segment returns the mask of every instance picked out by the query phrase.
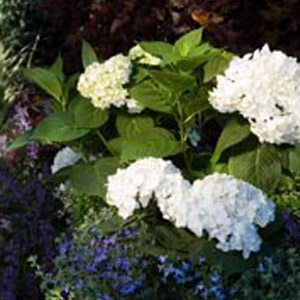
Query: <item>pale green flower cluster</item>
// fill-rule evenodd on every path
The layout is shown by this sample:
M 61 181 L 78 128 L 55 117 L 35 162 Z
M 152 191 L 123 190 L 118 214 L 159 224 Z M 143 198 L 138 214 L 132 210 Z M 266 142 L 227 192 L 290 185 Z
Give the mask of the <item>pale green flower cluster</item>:
M 295 58 L 289 57 L 280 51 L 271 51 L 266 44 L 262 49 L 246 55 L 242 58 L 236 57 L 231 61 L 229 66 L 224 75 L 217 76 L 217 86 L 210 94 L 209 100 L 214 108 L 223 113 L 231 113 L 237 111 L 244 117 L 248 119 L 251 125 L 251 131 L 259 138 L 260 142 L 266 142 L 279 145 L 285 143 L 293 145 L 300 142 L 300 65 Z
M 226 174 L 215 174 L 207 176 L 202 180 L 196 180 L 192 185 L 182 177 L 180 170 L 169 161 L 158 158 L 145 158 L 134 163 L 125 169 L 118 169 L 116 174 L 108 177 L 107 203 L 117 207 L 119 215 L 125 219 L 133 215 L 135 210 L 147 207 L 151 199 L 155 199 L 163 217 L 173 222 L 176 227 L 186 227 L 200 238 L 206 231 L 210 238 L 217 240 L 217 248 L 224 251 L 235 250 L 242 251 L 245 259 L 249 257 L 251 252 L 258 252 L 262 243 L 256 227 L 264 227 L 270 222 L 274 220 L 275 204 L 266 197 L 261 190 L 245 182 Z
M 102 63 L 95 62 L 89 65 L 79 79 L 77 87 L 82 96 L 91 99 L 93 105 L 96 107 L 104 110 L 110 108 L 111 106 L 120 107 L 127 105 L 129 112 L 136 113 L 134 112 L 139 112 L 144 108 L 136 101 L 129 98 L 128 90 L 123 86 L 129 82 L 132 69 L 131 59 L 121 54 L 114 56 Z

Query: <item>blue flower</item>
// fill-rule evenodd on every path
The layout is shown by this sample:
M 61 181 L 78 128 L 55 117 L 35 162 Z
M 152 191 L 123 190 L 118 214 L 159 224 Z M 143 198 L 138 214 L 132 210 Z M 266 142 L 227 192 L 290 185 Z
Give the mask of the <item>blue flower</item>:
M 131 266 L 129 260 L 127 258 L 123 257 L 119 258 L 117 258 L 115 262 L 115 266 L 116 268 L 120 268 L 123 269 L 123 270 L 128 272 L 129 271 Z
M 80 280 L 76 283 L 75 287 L 77 290 L 81 290 L 83 288 L 83 284 L 82 280 Z
M 214 283 L 219 282 L 221 280 L 221 276 L 218 272 L 214 272 L 214 273 L 211 277 L 211 281 Z

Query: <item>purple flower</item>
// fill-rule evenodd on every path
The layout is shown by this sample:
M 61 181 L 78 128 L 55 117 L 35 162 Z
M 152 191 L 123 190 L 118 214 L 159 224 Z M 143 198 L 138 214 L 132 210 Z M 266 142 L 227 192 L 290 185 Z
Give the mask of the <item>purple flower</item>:
M 27 260 L 30 255 L 37 255 L 39 262 L 45 265 L 46 269 L 51 268 L 53 259 L 56 253 L 54 240 L 57 232 L 54 224 L 58 221 L 54 208 L 58 204 L 57 199 L 54 199 L 49 191 L 46 191 L 39 181 L 38 174 L 34 171 L 29 170 L 28 175 L 22 177 L 22 181 L 16 178 L 20 178 L 20 171 L 23 166 L 16 165 L 15 168 L 11 168 L 9 162 L 1 162 L 0 167 L 0 217 L 1 221 L 0 228 L 0 236 L 4 230 L 9 230 L 9 235 L 5 234 L 0 242 L 0 256 L 2 262 L 0 266 L 0 296 L 1 300 L 12 299 L 39 299 L 41 293 L 38 288 L 39 284 L 37 280 L 33 275 Z M 2 295 L 10 295 L 9 298 Z
M 15 109 L 15 113 L 13 117 L 14 127 L 15 131 L 20 132 L 22 132 L 30 130 L 31 128 L 29 116 L 28 109 L 27 107 L 22 105 L 21 103 L 17 103 L 14 108 Z
M 116 268 L 120 268 L 127 272 L 130 270 L 130 266 L 131 266 L 129 261 L 128 259 L 124 257 L 119 257 L 121 258 L 117 258 L 115 262 L 115 266 Z
M 110 295 L 105 294 L 97 298 L 97 300 L 110 300 L 112 299 L 108 296 Z
M 93 263 L 97 265 L 98 264 L 107 259 L 107 251 L 105 249 L 101 249 L 101 251 L 95 253 L 93 259 Z
M 39 150 L 39 144 L 35 142 L 33 143 L 28 146 L 27 145 L 26 151 L 27 149 L 27 155 L 29 158 L 34 160 L 38 158 Z
M 216 283 L 220 281 L 221 280 L 221 276 L 218 272 L 214 272 L 214 273 L 211 277 L 211 281 L 214 283 Z
M 81 290 L 83 288 L 83 284 L 82 280 L 80 280 L 76 283 L 75 287 L 77 290 Z
M 100 276 L 104 279 L 117 279 L 118 277 L 118 273 L 114 272 L 102 272 Z
M 157 259 L 159 263 L 163 264 L 164 263 L 166 262 L 167 258 L 166 256 L 160 255 L 159 255 Z
M 287 212 L 283 213 L 283 218 L 285 222 L 285 228 L 292 239 L 293 239 L 298 243 L 300 243 L 300 224 L 297 224 L 292 218 L 292 216 L 290 212 Z

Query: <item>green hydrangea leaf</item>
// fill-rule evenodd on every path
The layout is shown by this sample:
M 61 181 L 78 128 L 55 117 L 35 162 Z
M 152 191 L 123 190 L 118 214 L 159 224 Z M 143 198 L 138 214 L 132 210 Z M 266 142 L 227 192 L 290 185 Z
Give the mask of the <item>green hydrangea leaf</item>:
M 53 72 L 60 81 L 62 83 L 64 82 L 65 78 L 63 70 L 63 61 L 61 55 L 62 54 L 59 54 L 56 59 L 55 61 L 50 68 L 50 71 Z
M 181 37 L 175 42 L 174 47 L 175 51 L 179 53 L 181 56 L 185 57 L 189 55 L 201 42 L 202 38 L 203 28 L 199 28 L 201 29 L 196 29 L 189 32 Z
M 221 155 L 224 151 L 237 144 L 246 139 L 250 134 L 250 124 L 245 121 L 241 119 L 234 118 L 226 125 L 221 134 L 219 138 L 211 160 L 215 164 L 219 159 Z
M 78 128 L 75 126 L 74 119 L 72 115 L 67 113 L 57 112 L 59 113 L 54 113 L 46 117 L 35 129 L 31 137 L 33 140 L 37 140 L 49 142 L 65 142 L 74 140 L 81 137 L 85 135 L 89 132 L 89 129 L 82 128 Z
M 179 60 L 180 60 L 180 56 L 174 52 L 173 47 L 172 45 L 164 42 L 153 41 L 155 42 L 142 42 L 139 44 L 143 50 L 144 50 L 154 56 L 156 56 L 162 59 L 164 65 L 171 64 L 169 63 L 174 63 Z
M 204 257 L 207 263 L 212 266 L 219 268 L 223 271 L 225 277 L 244 272 L 244 271 L 248 269 L 255 264 L 256 260 L 255 256 L 251 256 L 247 260 L 243 259 L 241 251 L 234 251 L 224 252 L 217 249 L 214 241 L 210 241 L 202 238 L 195 243 L 190 247 L 190 258 L 192 262 L 197 263 L 200 257 Z
M 82 63 L 84 68 L 86 68 L 91 64 L 95 62 L 99 62 L 97 55 L 93 49 L 90 45 L 90 44 L 83 40 L 82 43 Z
M 152 71 L 148 71 L 148 72 L 151 77 L 155 82 L 176 93 L 181 93 L 187 90 L 191 90 L 197 86 L 196 78 L 193 76 L 186 74 L 169 71 L 165 70 L 161 71 L 151 70 Z
M 31 131 L 27 131 L 19 136 L 9 145 L 8 150 L 12 150 L 16 149 L 21 148 L 30 144 L 31 142 L 32 144 L 32 138 L 33 130 L 29 130 Z
M 162 128 L 154 128 L 137 136 L 133 139 L 124 139 L 122 144 L 121 163 L 125 163 L 139 159 L 147 157 L 155 157 L 159 158 L 164 157 L 175 155 L 184 151 L 185 147 L 183 144 L 175 140 L 175 139 L 170 132 Z
M 291 149 L 290 148 L 289 155 L 289 168 L 291 171 L 299 174 L 300 172 L 300 145 L 298 145 Z
M 134 137 L 140 134 L 145 131 L 154 127 L 154 121 L 151 117 L 145 116 L 125 115 L 121 114 L 117 116 L 116 122 L 116 126 L 118 131 L 121 136 L 129 138 Z
M 117 158 L 109 157 L 99 159 L 99 160 L 92 164 L 84 164 L 76 165 L 70 168 L 69 172 L 70 176 L 69 179 L 73 187 L 78 191 L 87 195 L 99 196 L 104 199 L 106 194 L 106 187 L 107 177 L 115 173 L 118 166 L 118 162 Z
M 173 102 L 173 93 L 168 90 L 163 88 L 159 88 L 153 81 L 149 80 L 145 80 L 139 84 L 138 84 L 133 87 L 129 88 L 129 93 L 131 98 L 136 100 L 144 106 L 152 110 L 165 113 L 172 114 L 174 113 L 173 108 L 174 103 Z
M 63 94 L 63 91 L 61 83 L 59 77 L 57 77 L 54 73 L 49 70 L 37 67 L 38 68 L 33 68 L 24 70 L 23 72 L 25 77 L 31 80 L 35 83 L 41 88 L 55 99 L 60 102 L 61 102 Z
M 207 99 L 208 93 L 210 89 L 210 87 L 205 85 L 203 85 L 198 88 L 190 92 L 185 94 L 180 98 L 180 102 L 182 107 L 182 111 L 184 120 L 185 123 L 189 122 L 196 114 L 209 108 L 210 106 Z
M 223 53 L 220 55 L 215 55 L 210 59 L 208 61 L 205 65 L 204 68 L 204 76 L 203 81 L 204 83 L 208 82 L 212 80 L 218 75 L 222 74 L 227 68 L 231 59 L 232 59 L 232 55 L 229 53 Z
M 236 155 L 231 156 L 229 159 L 228 169 L 230 174 L 231 174 L 237 178 L 248 182 L 261 189 L 267 193 L 272 193 L 278 185 L 280 179 L 281 173 L 281 167 L 280 160 L 277 153 L 276 149 L 273 145 L 269 144 L 258 144 L 257 147 L 249 151 L 246 151 Z
M 89 100 L 80 97 L 75 100 L 76 101 L 72 107 L 73 112 L 74 116 L 74 123 L 76 127 L 81 128 L 97 128 L 101 126 L 106 123 L 109 117 L 108 112 L 104 110 L 102 110 L 93 106 Z

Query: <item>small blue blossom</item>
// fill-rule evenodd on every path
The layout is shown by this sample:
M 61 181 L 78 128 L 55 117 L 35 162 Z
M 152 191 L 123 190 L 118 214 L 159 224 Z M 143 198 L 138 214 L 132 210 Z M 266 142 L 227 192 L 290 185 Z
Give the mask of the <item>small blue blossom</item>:
M 214 273 L 211 277 L 211 281 L 214 283 L 216 283 L 220 281 L 221 280 L 221 276 L 218 272 L 214 272 Z
M 83 288 L 83 284 L 82 280 L 80 280 L 76 283 L 75 287 L 77 290 L 81 290 Z

